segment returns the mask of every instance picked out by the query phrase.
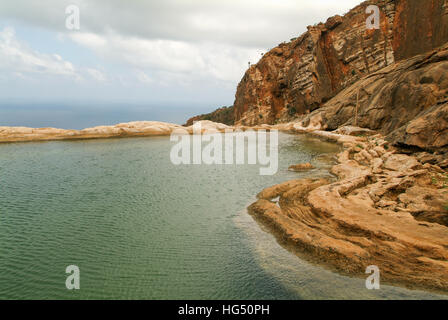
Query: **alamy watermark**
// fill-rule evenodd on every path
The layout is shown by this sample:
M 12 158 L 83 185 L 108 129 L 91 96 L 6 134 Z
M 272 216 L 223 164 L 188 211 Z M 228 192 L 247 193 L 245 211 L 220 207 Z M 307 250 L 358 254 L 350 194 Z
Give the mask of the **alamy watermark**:
M 370 290 L 379 290 L 380 288 L 380 270 L 378 266 L 373 265 L 366 267 L 366 274 L 370 274 L 366 280 L 365 284 L 367 289 Z
M 224 133 L 208 130 L 202 130 L 202 126 L 200 122 L 196 122 L 193 126 L 192 136 L 186 129 L 177 129 L 172 132 L 170 140 L 177 143 L 172 147 L 170 154 L 171 162 L 175 165 L 198 165 L 202 164 L 209 165 L 241 165 L 245 164 L 262 166 L 259 170 L 260 175 L 273 175 L 277 173 L 278 169 L 278 130 L 272 130 L 269 131 L 263 130 L 254 131 L 250 130 L 244 132 L 240 130 L 226 129 Z
M 66 28 L 69 30 L 80 30 L 80 10 L 78 6 L 74 5 L 70 5 L 66 7 L 65 12 L 67 16 L 65 22 Z
M 67 289 L 70 290 L 79 290 L 80 288 L 80 270 L 78 266 L 74 265 L 71 265 L 66 268 L 66 274 L 70 274 L 67 278 L 65 284 Z
M 380 10 L 378 6 L 374 5 L 369 5 L 366 9 L 366 14 L 370 14 L 369 15 L 366 20 L 366 26 L 367 30 L 378 29 L 380 29 Z

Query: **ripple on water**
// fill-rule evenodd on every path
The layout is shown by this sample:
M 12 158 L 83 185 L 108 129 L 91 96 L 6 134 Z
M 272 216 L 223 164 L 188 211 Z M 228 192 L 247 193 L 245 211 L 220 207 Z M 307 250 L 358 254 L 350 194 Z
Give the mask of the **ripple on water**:
M 333 297 L 360 298 L 359 281 L 339 276 L 304 262 L 280 247 L 270 234 L 264 232 L 244 210 L 255 194 L 264 188 L 300 176 L 287 170 L 292 163 L 311 162 L 321 169 L 328 163 L 317 156 L 336 152 L 339 147 L 305 137 L 282 134 L 280 138 L 280 170 L 273 177 L 259 176 L 257 166 L 173 166 L 169 160 L 171 142 L 165 137 L 157 138 L 16 144 L 0 145 L 0 298 L 9 299 L 278 299 L 323 298 Z M 81 272 L 81 291 L 68 291 L 65 287 L 65 268 L 72 264 L 79 265 Z M 383 297 L 410 297 L 409 293 L 398 289 L 382 290 Z M 328 176 L 328 171 L 317 169 L 311 174 Z M 425 293 L 415 293 L 414 297 L 427 297 Z M 367 299 L 379 297 L 366 294 Z

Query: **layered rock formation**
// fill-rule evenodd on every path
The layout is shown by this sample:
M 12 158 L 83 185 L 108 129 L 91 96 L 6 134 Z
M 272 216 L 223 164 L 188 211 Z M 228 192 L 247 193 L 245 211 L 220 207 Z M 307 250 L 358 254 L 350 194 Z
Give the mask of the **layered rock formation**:
M 344 151 L 338 155 L 338 164 L 331 169 L 339 179 L 333 183 L 324 179 L 309 179 L 289 181 L 263 190 L 258 196 L 259 200 L 249 207 L 249 212 L 273 231 L 281 242 L 289 245 L 310 260 L 327 266 L 344 274 L 364 277 L 367 266 L 374 265 L 380 267 L 381 281 L 393 284 L 400 284 L 412 288 L 432 289 L 448 293 L 448 174 L 437 166 L 429 164 L 424 165 L 411 156 L 396 153 L 380 135 L 365 137 L 355 137 L 340 134 L 342 130 L 335 132 L 316 131 L 312 134 L 344 144 Z M 280 197 L 278 204 L 272 200 Z
M 264 123 L 272 124 L 278 121 L 287 121 L 299 115 L 305 114 L 318 108 L 342 90 L 364 77 L 394 63 L 423 53 L 440 46 L 448 41 L 448 0 L 376 0 L 365 2 L 353 9 L 343 17 L 335 16 L 320 24 L 308 27 L 308 32 L 288 43 L 283 43 L 269 52 L 255 65 L 248 70 L 238 86 L 234 105 L 236 124 L 253 125 Z M 367 30 L 366 25 L 366 7 L 373 4 L 380 8 L 380 30 Z
M 183 132 L 189 134 L 193 133 L 193 126 L 185 127 L 175 124 L 152 121 L 139 121 L 134 122 L 118 124 L 114 126 L 101 126 L 79 130 L 70 130 L 51 128 L 4 127 L 0 127 L 0 143 L 17 142 L 47 141 L 68 140 L 78 140 L 93 139 L 114 138 L 136 137 L 153 136 L 162 136 L 169 135 L 175 131 L 181 133 Z M 201 128 L 201 132 L 223 132 L 230 127 L 223 124 L 216 123 L 209 121 L 200 121 Z
M 423 149 L 433 152 L 446 152 L 448 145 L 448 44 L 438 49 L 394 64 L 371 74 L 345 89 L 338 94 L 319 109 L 303 117 L 301 124 L 303 128 L 334 130 L 343 125 L 356 125 L 378 131 L 387 136 L 388 140 L 398 146 L 417 149 Z

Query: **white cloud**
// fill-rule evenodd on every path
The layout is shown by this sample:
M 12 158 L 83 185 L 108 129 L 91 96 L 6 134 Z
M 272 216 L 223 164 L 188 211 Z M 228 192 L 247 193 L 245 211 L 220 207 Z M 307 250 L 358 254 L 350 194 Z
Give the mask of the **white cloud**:
M 140 82 L 144 84 L 150 84 L 154 83 L 154 80 L 149 77 L 146 73 L 140 70 L 136 70 L 135 73 L 136 77 L 138 80 Z
M 70 36 L 74 42 L 89 48 L 105 59 L 112 59 L 117 62 L 126 64 L 135 69 L 150 69 L 157 73 L 166 72 L 187 75 L 191 77 L 208 77 L 223 81 L 238 81 L 244 72 L 248 61 L 256 62 L 261 56 L 262 49 L 244 48 L 210 42 L 206 43 L 190 43 L 181 41 L 165 40 L 150 40 L 133 37 L 128 38 L 112 33 L 103 36 L 93 35 L 89 33 L 76 33 Z
M 98 70 L 93 68 L 86 68 L 86 72 L 94 79 L 100 82 L 105 82 L 108 80 L 105 74 Z
M 43 1 L 15 0 L 11 1 L 0 1 L 0 18 L 17 26 L 25 26 L 34 36 L 44 29 L 47 34 L 53 32 L 55 36 L 54 50 L 51 43 L 44 43 L 45 51 L 54 51 L 60 46 L 71 49 L 81 54 L 76 59 L 76 67 L 59 55 L 37 52 L 18 40 L 11 29 L 0 30 L 0 70 L 7 70 L 16 77 L 41 79 L 40 74 L 48 74 L 56 77 L 75 78 L 80 85 L 80 91 L 95 87 L 94 93 L 99 95 L 97 88 L 103 88 L 108 95 L 127 98 L 141 92 L 140 96 L 150 100 L 164 90 L 171 96 L 190 94 L 195 97 L 209 95 L 210 101 L 219 95 L 226 96 L 226 103 L 233 99 L 236 86 L 246 71 L 248 62 L 256 63 L 267 50 L 306 31 L 306 26 L 315 24 L 335 14 L 343 14 L 362 0 L 165 0 L 161 1 L 145 0 L 126 1 L 122 0 L 47 0 Z M 65 25 L 65 7 L 73 4 L 79 6 L 81 26 L 80 31 L 69 31 Z M 80 82 L 89 82 L 86 87 Z
M 45 77 L 63 77 L 77 82 L 88 80 L 93 80 L 97 82 L 103 83 L 109 80 L 105 73 L 95 68 L 85 67 L 76 67 L 70 62 L 63 59 L 59 54 L 48 54 L 39 52 L 34 50 L 25 43 L 17 38 L 14 28 L 6 27 L 0 31 L 0 70 L 14 77 L 25 80 L 41 80 Z
M 89 0 L 47 0 L 43 2 L 24 0 L 0 1 L 0 17 L 14 18 L 61 32 L 69 32 L 65 27 L 65 7 L 72 4 L 78 5 L 80 9 L 81 31 L 96 34 L 104 34 L 111 30 L 124 36 L 134 36 L 147 39 L 160 39 L 190 42 L 215 42 L 237 46 L 268 48 L 306 31 L 306 26 L 320 22 L 332 15 L 344 13 L 361 2 L 361 0 L 208 0 L 165 0 L 161 1 Z
M 74 41 L 88 47 L 92 47 L 97 48 L 104 47 L 106 44 L 106 40 L 102 36 L 92 33 L 80 33 L 74 32 L 76 33 L 71 33 L 70 36 Z
M 0 31 L 0 69 L 13 72 L 22 75 L 22 73 L 36 73 L 63 76 L 78 77 L 77 73 L 73 64 L 62 59 L 59 55 L 53 54 L 44 54 L 33 50 L 17 40 L 14 29 L 9 27 L 7 27 Z

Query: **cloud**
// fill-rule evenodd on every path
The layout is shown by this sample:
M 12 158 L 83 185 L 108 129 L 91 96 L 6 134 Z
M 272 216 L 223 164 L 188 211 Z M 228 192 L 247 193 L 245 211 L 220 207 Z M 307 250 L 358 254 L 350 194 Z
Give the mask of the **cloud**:
M 147 39 L 160 39 L 189 42 L 214 42 L 246 47 L 268 48 L 299 34 L 305 31 L 307 25 L 315 24 L 337 13 L 342 14 L 361 2 L 358 0 L 244 0 L 172 0 L 156 1 L 90 0 L 46 0 L 45 3 L 26 0 L 0 1 L 0 17 L 13 18 L 51 29 L 57 32 L 70 32 L 65 27 L 65 7 L 74 4 L 79 6 L 81 18 L 81 31 L 96 34 L 104 34 L 111 31 L 126 37 L 131 36 Z
M 23 77 L 23 73 L 33 73 L 55 75 L 60 76 L 79 77 L 72 63 L 64 60 L 59 55 L 53 54 L 44 54 L 33 50 L 17 40 L 14 29 L 9 27 L 7 27 L 0 31 L 0 68 L 4 71 L 10 71 Z
M 89 33 L 75 33 L 70 36 L 73 41 L 90 49 L 104 59 L 113 60 L 119 63 L 124 63 L 134 68 L 149 69 L 154 73 L 159 74 L 164 72 L 173 73 L 189 77 L 204 78 L 210 77 L 222 81 L 238 81 L 247 67 L 247 61 L 255 61 L 259 59 L 263 50 L 252 48 L 241 48 L 233 46 L 210 42 L 193 44 L 188 42 L 169 40 L 150 40 L 133 37 L 125 37 L 112 33 L 102 36 Z
M 57 55 L 37 52 L 18 40 L 10 28 L 3 30 L 0 35 L 0 69 L 15 71 L 14 77 L 24 79 L 45 74 L 57 77 L 71 77 L 85 86 L 79 86 L 79 97 L 83 95 L 88 86 L 98 96 L 103 88 L 103 95 L 126 99 L 137 97 L 148 102 L 156 96 L 183 97 L 189 95 L 200 101 L 206 99 L 211 104 L 225 96 L 225 100 L 217 103 L 228 104 L 233 100 L 236 86 L 246 70 L 249 61 L 255 64 L 267 50 L 306 31 L 306 26 L 315 24 L 335 14 L 343 14 L 362 0 L 165 0 L 161 1 L 145 0 L 52 0 L 40 1 L 16 0 L 11 1 L 0 1 L 0 19 L 11 25 L 26 26 L 26 30 L 36 36 L 42 29 L 54 35 L 54 44 L 47 42 L 40 51 L 66 52 L 76 65 Z M 67 17 L 65 10 L 68 5 L 77 5 L 80 9 L 80 30 L 67 30 L 65 21 Z
M 140 82 L 144 84 L 150 84 L 154 83 L 154 80 L 149 77 L 146 73 L 140 70 L 136 70 L 135 73 L 136 77 L 138 80 Z
M 105 82 L 108 80 L 105 74 L 98 70 L 93 68 L 86 68 L 86 72 L 94 79 L 100 82 Z
M 70 62 L 63 59 L 59 54 L 52 54 L 42 53 L 32 49 L 25 43 L 17 38 L 14 28 L 6 27 L 0 31 L 0 70 L 19 79 L 28 80 L 41 80 L 45 78 L 56 78 L 60 77 L 78 82 L 88 80 L 92 80 L 102 83 L 108 81 L 108 77 L 101 71 L 95 68 L 87 67 L 76 67 Z

